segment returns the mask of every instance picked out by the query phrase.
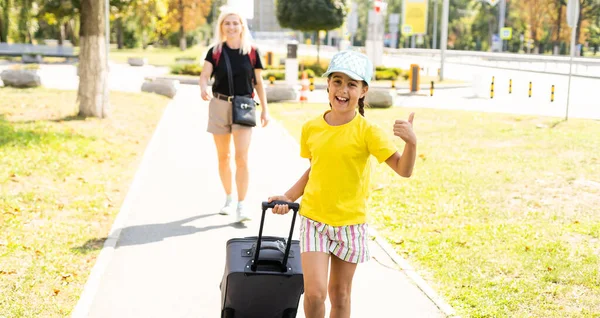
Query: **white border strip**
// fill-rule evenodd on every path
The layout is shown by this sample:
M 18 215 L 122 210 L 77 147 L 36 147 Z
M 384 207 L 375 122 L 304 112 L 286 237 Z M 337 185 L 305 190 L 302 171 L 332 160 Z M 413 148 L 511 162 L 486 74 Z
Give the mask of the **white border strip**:
M 374 237 L 376 242 L 388 255 L 402 270 L 433 303 L 448 317 L 459 317 L 453 308 L 448 304 L 430 287 L 422 277 L 418 275 L 412 266 L 408 262 L 398 255 L 385 239 L 384 240 L 372 226 L 369 230 L 370 234 Z
M 150 155 L 155 152 L 156 145 L 156 137 L 164 126 L 169 113 L 173 107 L 174 100 L 171 100 L 167 105 L 144 152 L 141 163 L 136 172 L 132 182 L 118 214 L 114 221 L 108 236 L 84 287 L 76 306 L 72 312 L 70 317 L 77 318 L 83 318 L 88 316 L 101 282 L 103 275 L 111 260 L 122 229 L 129 215 L 131 208 L 132 200 L 139 196 L 141 182 L 145 177 L 149 170 L 147 167 Z

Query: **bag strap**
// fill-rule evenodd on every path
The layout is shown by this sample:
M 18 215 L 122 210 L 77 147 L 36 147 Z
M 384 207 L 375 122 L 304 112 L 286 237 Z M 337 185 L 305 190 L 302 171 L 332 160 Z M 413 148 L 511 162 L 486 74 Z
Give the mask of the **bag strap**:
M 213 49 L 212 56 L 214 63 L 215 67 L 218 65 L 223 48 L 221 45 L 221 48 L 217 50 L 216 45 Z M 254 46 L 252 46 L 251 49 L 249 56 L 251 64 L 253 68 L 256 66 L 257 56 L 257 52 Z
M 228 74 L 228 78 L 230 95 L 232 97 L 234 96 L 233 77 L 231 67 L 229 58 L 226 52 L 226 50 L 222 50 L 222 54 L 224 55 L 224 59 L 225 61 Z
M 213 49 L 212 56 L 214 63 L 216 69 L 217 64 L 218 65 L 222 49 L 222 47 L 219 49 L 218 50 L 216 45 Z

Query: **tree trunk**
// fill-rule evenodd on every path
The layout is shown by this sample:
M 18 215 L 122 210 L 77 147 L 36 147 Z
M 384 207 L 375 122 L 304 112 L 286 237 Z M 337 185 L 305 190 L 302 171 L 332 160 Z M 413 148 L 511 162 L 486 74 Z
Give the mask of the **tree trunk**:
M 105 16 L 104 11 L 105 2 L 96 0 L 81 0 L 80 46 L 78 75 L 79 79 L 78 99 L 79 105 L 79 115 L 86 117 L 92 116 L 102 118 L 108 117 L 110 113 L 109 95 L 107 79 L 108 75 L 106 48 L 106 39 Z
M 180 22 L 179 20 L 180 26 L 179 32 L 180 38 L 180 50 L 182 51 L 186 50 L 187 46 L 184 30 L 184 9 L 183 0 L 179 0 L 179 6 Z
M 60 23 L 59 26 L 59 34 L 58 45 L 63 45 L 66 35 L 66 28 L 67 24 L 66 22 L 64 23 Z
M 560 42 L 561 29 L 562 19 L 562 3 L 559 3 L 558 8 L 557 15 L 558 13 L 557 32 L 556 37 L 554 45 L 554 55 L 559 55 L 560 53 L 560 48 L 559 50 Z
M 4 31 L 4 27 L 3 16 L 0 16 L 0 43 L 3 42 L 8 42 L 5 39 Z
M 117 42 L 117 46 L 119 50 L 123 49 L 124 45 L 123 32 L 123 22 L 122 17 L 119 17 L 116 21 L 116 32 Z
M 8 37 L 10 21 L 10 10 L 12 6 L 12 0 L 5 0 L 4 2 L 3 13 L 2 11 L 3 16 L 1 20 L 2 25 L 0 28 L 1 28 L 0 37 L 0 42 L 8 42 Z
M 578 18 L 576 33 L 575 38 L 575 48 L 577 51 L 577 47 L 580 37 L 582 20 L 583 13 L 582 15 L 582 5 L 580 0 L 580 2 Z M 579 53 L 581 52 L 576 51 L 575 54 L 575 56 L 579 56 Z

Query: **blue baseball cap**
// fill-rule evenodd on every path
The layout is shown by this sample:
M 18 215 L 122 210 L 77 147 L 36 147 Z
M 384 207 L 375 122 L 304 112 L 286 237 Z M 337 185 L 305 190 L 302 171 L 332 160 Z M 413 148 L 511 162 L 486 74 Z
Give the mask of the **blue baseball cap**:
M 326 72 L 321 77 L 326 77 L 335 72 L 340 72 L 345 74 L 355 80 L 363 80 L 369 85 L 373 75 L 373 65 L 367 56 L 359 52 L 350 50 L 347 50 L 336 53 L 333 57 Z

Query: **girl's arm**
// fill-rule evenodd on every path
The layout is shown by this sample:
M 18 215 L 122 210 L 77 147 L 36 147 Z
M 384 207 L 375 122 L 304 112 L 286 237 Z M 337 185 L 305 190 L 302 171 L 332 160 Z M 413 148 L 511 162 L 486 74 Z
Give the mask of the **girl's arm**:
M 389 158 L 385 162 L 399 175 L 406 178 L 411 177 L 416 157 L 416 146 L 417 140 L 413 128 L 414 112 L 409 115 L 408 120 L 396 120 L 394 124 L 394 134 L 404 140 L 406 142 L 402 156 L 397 151 Z
M 391 157 L 386 160 L 386 163 L 399 175 L 407 178 L 411 176 L 415 162 L 416 156 L 416 144 L 410 144 L 406 143 L 402 155 L 397 152 L 394 153 Z
M 306 186 L 308 181 L 311 168 L 308 168 L 307 170 L 300 178 L 284 195 L 280 196 L 273 196 L 268 198 L 268 202 L 277 201 L 295 202 L 299 198 L 303 195 Z M 271 210 L 275 214 L 285 214 L 289 212 L 289 208 L 287 204 L 278 204 Z

